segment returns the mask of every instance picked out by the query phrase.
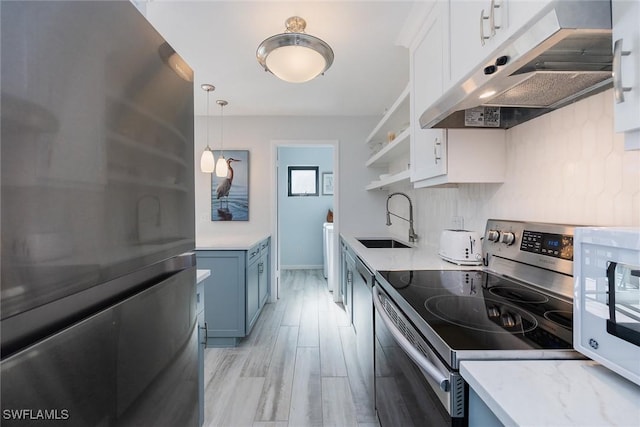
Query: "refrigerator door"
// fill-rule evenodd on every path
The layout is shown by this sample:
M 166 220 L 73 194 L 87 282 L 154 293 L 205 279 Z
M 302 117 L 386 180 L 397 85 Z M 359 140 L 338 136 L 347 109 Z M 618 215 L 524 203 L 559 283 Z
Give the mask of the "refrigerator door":
M 169 64 L 181 59 L 129 1 L 35 1 L 31 2 L 0 2 L 1 164 L 1 311 L 2 320 L 105 283 L 194 248 L 193 109 L 193 83 L 187 74 L 179 74 Z M 183 62 L 180 71 L 191 71 Z
M 117 426 L 142 425 L 165 426 L 198 426 L 198 350 L 196 316 L 195 267 L 191 267 L 169 277 L 149 288 L 66 329 L 6 359 L 1 362 L 2 426 L 24 426 L 57 421 L 72 426 Z
M 133 295 L 146 289 L 167 278 L 196 265 L 195 253 L 188 252 L 151 265 L 137 271 L 51 302 L 3 319 L 0 323 L 0 333 L 2 344 L 0 349 L 3 359 L 29 346 L 34 343 L 117 303 Z

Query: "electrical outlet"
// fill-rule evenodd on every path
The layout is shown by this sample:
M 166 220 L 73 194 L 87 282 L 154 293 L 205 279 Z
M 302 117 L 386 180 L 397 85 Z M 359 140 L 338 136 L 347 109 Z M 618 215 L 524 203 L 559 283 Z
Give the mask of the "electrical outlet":
M 464 229 L 464 218 L 461 216 L 453 216 L 451 222 L 452 220 L 452 228 L 455 229 L 461 230 Z

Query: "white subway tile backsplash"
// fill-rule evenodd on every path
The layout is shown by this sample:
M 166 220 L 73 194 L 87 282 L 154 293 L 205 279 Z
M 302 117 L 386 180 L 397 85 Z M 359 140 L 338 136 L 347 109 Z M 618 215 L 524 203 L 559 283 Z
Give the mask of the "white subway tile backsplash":
M 483 232 L 487 218 L 498 218 L 584 225 L 640 226 L 640 151 L 624 151 L 624 137 L 613 132 L 613 108 L 612 91 L 609 90 L 530 121 L 507 131 L 507 159 L 506 178 L 504 184 L 466 184 L 453 188 L 420 189 L 410 192 L 417 206 L 416 226 L 425 238 L 419 244 L 437 246 L 440 229 L 451 227 L 451 217 L 463 216 L 465 228 Z M 393 229 L 394 234 L 404 234 L 405 223 Z

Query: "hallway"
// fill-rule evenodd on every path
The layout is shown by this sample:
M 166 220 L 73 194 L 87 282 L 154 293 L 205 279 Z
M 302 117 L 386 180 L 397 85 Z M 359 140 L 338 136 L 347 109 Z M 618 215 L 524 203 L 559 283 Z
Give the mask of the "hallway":
M 275 426 L 279 427 L 326 426 L 378 426 L 374 409 L 369 402 L 357 360 L 354 333 L 348 323 L 344 309 L 333 302 L 321 270 L 284 270 L 281 279 L 281 299 L 276 303 L 266 305 L 251 334 L 235 348 L 210 348 L 205 350 L 205 426 Z

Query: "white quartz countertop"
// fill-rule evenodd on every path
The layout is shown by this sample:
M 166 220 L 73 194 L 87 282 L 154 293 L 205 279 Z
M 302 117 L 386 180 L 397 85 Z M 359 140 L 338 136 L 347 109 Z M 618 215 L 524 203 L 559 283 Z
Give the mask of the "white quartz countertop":
M 207 269 L 197 269 L 196 274 L 197 272 L 197 283 L 199 283 L 201 282 L 211 275 L 211 270 Z
M 367 248 L 358 241 L 358 239 L 367 239 L 392 238 L 412 247 L 413 245 L 401 239 L 389 236 L 373 236 L 362 234 L 354 235 L 341 233 L 341 236 L 344 240 L 363 261 L 371 269 L 375 271 L 383 271 L 388 270 L 392 271 L 409 270 L 465 270 L 483 268 L 480 266 L 461 266 L 443 260 L 439 257 L 437 248 L 430 247 L 424 248 L 419 247 L 386 249 L 382 248 Z
M 547 360 L 543 361 L 461 361 L 460 372 L 465 380 L 504 425 L 511 426 L 611 426 L 636 427 L 640 426 L 640 387 L 594 361 L 588 360 Z
M 208 237 L 198 238 L 196 240 L 196 250 L 247 250 L 263 240 L 269 237 L 269 234 L 258 234 L 254 235 L 241 233 L 240 234 L 233 236 Z

